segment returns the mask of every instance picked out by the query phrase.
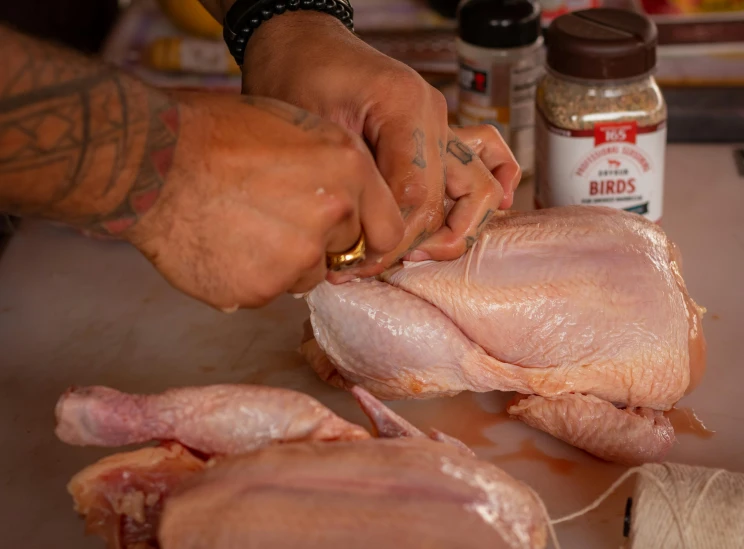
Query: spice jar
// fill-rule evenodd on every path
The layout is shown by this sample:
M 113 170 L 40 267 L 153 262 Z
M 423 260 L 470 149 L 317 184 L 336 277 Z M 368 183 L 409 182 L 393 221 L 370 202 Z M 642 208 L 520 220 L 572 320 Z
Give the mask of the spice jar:
M 660 222 L 662 211 L 667 111 L 663 97 L 652 75 L 656 61 L 657 28 L 649 19 L 638 13 L 614 9 L 598 8 L 563 15 L 552 22 L 546 34 L 547 52 L 547 73 L 538 87 L 536 100 L 538 115 L 537 127 L 536 207 L 546 207 L 579 204 L 608 206 L 640 214 L 655 222 Z
M 534 0 L 466 0 L 458 9 L 458 32 L 457 47 L 459 62 L 459 89 L 458 120 L 460 125 L 491 124 L 497 128 L 515 155 L 524 175 L 531 175 L 534 170 L 534 137 L 535 113 L 534 106 L 537 83 L 542 73 L 543 56 L 539 5 Z

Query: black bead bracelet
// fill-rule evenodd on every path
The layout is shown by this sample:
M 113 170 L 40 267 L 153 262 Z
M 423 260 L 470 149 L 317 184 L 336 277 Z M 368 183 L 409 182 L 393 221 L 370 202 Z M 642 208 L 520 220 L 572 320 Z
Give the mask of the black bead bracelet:
M 354 32 L 353 19 L 353 8 L 348 0 L 237 0 L 225 16 L 223 32 L 224 39 L 232 55 L 239 66 L 243 65 L 245 50 L 248 41 L 256 29 L 265 21 L 269 20 L 275 15 L 280 15 L 288 11 L 295 11 L 302 10 L 322 12 L 335 17 L 343 23 L 350 31 Z

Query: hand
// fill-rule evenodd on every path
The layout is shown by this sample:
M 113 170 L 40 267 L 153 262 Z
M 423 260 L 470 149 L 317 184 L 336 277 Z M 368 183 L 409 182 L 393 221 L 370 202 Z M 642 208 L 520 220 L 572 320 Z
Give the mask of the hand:
M 498 208 L 503 210 L 512 207 L 515 191 L 520 182 L 522 174 L 521 169 L 516 159 L 501 135 L 494 126 L 485 124 L 480 126 L 456 127 L 451 128 L 456 138 L 462 141 L 479 159 L 501 186 L 503 191 L 503 200 Z
M 376 168 L 373 157 L 361 139 L 338 126 L 301 110 L 274 100 L 249 97 L 193 94 L 178 95 L 181 129 L 171 171 L 158 201 L 124 237 L 136 245 L 174 287 L 221 310 L 260 306 L 284 292 L 302 293 L 309 290 L 326 277 L 326 252 L 344 252 L 353 246 L 363 229 L 370 253 L 382 255 L 396 248 L 402 236 L 403 222 L 392 194 Z
M 351 273 L 332 277 L 336 283 L 352 276 L 372 276 L 417 249 L 429 257 L 442 260 L 458 258 L 475 239 L 489 213 L 509 205 L 519 172 L 513 157 L 497 134 L 482 130 L 467 133 L 478 152 L 462 145 L 448 128 L 446 102 L 443 96 L 411 69 L 366 45 L 330 16 L 321 13 L 297 12 L 279 16 L 261 25 L 249 42 L 245 57 L 243 87 L 245 93 L 274 97 L 297 105 L 345 127 L 364 138 L 374 153 L 378 169 L 391 189 L 405 221 L 405 234 L 399 245 L 391 252 L 381 255 L 369 254 L 366 264 Z M 445 219 L 444 206 L 446 195 L 458 202 Z M 510 168 L 499 170 L 493 162 L 513 163 Z M 497 182 L 493 176 L 504 171 L 509 179 Z M 488 157 L 493 163 L 486 167 L 480 157 Z M 508 187 L 505 200 L 500 182 Z
M 521 170 L 515 158 L 499 133 L 493 126 L 485 125 L 463 128 L 451 128 L 445 152 L 448 214 L 444 227 L 404 257 L 409 261 L 444 260 L 460 256 L 472 246 L 495 211 L 493 204 L 499 204 L 499 209 L 506 209 L 512 206 L 514 191 L 521 177 Z M 492 184 L 493 194 L 488 194 L 488 200 L 480 201 L 484 195 L 476 192 Z

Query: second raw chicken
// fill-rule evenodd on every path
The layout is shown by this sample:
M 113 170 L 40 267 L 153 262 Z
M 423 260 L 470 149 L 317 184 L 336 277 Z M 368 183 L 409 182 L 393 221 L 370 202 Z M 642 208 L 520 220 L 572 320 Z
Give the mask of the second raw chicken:
M 453 395 L 462 391 L 515 391 L 521 394 L 508 409 L 513 416 L 604 459 L 630 464 L 661 460 L 674 442 L 674 430 L 664 413 L 697 384 L 705 369 L 705 343 L 701 326 L 702 309 L 690 298 L 682 277 L 679 252 L 659 227 L 634 214 L 597 207 L 568 207 L 525 213 L 509 213 L 494 219 L 471 250 L 457 261 L 411 263 L 385 274 L 382 280 L 365 280 L 338 285 L 322 284 L 306 297 L 311 310 L 312 334 L 303 344 L 303 352 L 320 376 L 331 384 L 347 388 L 356 383 L 383 399 L 422 398 Z

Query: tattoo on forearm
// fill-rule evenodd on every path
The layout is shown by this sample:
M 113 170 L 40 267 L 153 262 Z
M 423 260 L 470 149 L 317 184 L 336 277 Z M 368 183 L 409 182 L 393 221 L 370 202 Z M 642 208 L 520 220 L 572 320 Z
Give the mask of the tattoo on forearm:
M 113 235 L 118 235 L 131 227 L 152 207 L 159 197 L 173 162 L 177 141 L 180 122 L 178 107 L 164 97 L 154 96 L 149 98 L 149 124 L 145 146 L 145 152 L 140 165 L 138 176 L 123 202 L 112 212 L 91 224 L 93 230 L 98 229 L 102 232 Z
M 425 156 L 425 134 L 421 129 L 417 128 L 413 133 L 413 138 L 415 143 L 416 151 L 412 163 L 422 169 L 426 168 L 427 164 Z
M 156 201 L 170 169 L 178 137 L 179 123 L 178 107 L 167 97 L 118 72 L 58 46 L 48 44 L 23 36 L 0 25 L 0 52 L 4 60 L 0 69 L 0 203 L 12 211 L 24 215 L 34 214 L 79 225 L 94 231 L 116 235 L 134 225 Z
M 447 148 L 447 152 L 455 157 L 461 164 L 466 165 L 472 161 L 474 157 L 473 151 L 464 143 L 459 138 L 455 138 L 448 141 Z

